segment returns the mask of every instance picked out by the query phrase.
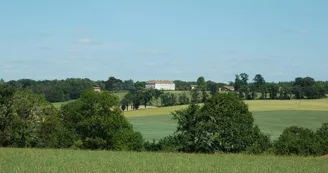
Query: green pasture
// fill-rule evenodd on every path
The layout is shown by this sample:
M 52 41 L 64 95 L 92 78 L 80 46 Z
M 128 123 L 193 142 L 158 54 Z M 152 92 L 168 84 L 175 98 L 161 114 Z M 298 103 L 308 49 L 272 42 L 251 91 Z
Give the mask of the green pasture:
M 292 125 L 296 125 L 314 129 L 318 128 L 323 123 L 328 121 L 328 99 L 321 99 L 317 100 L 258 100 L 244 101 L 249 106 L 249 110 L 253 113 L 255 122 L 260 128 L 263 131 L 271 135 L 272 139 L 276 139 L 281 133 L 284 128 Z M 176 128 L 176 122 L 172 119 L 171 112 L 184 108 L 186 108 L 186 104 L 181 106 L 177 106 L 145 109 L 126 111 L 123 113 L 133 125 L 135 129 L 141 132 L 146 140 L 150 140 L 154 139 L 157 140 L 173 133 Z M 57 103 L 57 105 L 62 104 L 66 104 L 64 103 Z
M 254 111 L 253 114 L 255 122 L 263 132 L 270 134 L 272 139 L 277 139 L 282 132 L 284 128 L 289 126 L 294 125 L 305 127 L 313 129 L 319 128 L 323 122 L 328 122 L 328 111 L 290 111 Z M 158 140 L 173 133 L 176 129 L 177 123 L 173 120 L 171 115 L 155 115 L 152 116 L 128 117 L 128 120 L 133 124 L 135 129 L 141 132 L 146 140 Z
M 318 100 L 259 100 L 245 101 L 253 115 L 255 120 L 255 124 L 257 124 L 263 132 L 270 134 L 272 139 L 276 139 L 287 126 L 295 125 L 315 129 L 321 126 L 323 122 L 328 122 L 328 99 L 322 99 Z M 172 118 L 171 112 L 187 107 L 184 105 L 182 106 L 176 106 L 159 108 L 135 110 L 123 112 L 134 126 L 134 128 L 142 133 L 146 140 L 157 140 L 173 133 L 176 129 L 176 122 Z
M 0 173 L 7 173 L 11 172 L 24 173 L 37 173 L 41 172 L 54 173 L 83 172 L 139 173 L 143 172 L 156 173 L 194 173 L 205 173 L 220 172 L 224 173 L 228 172 L 259 173 L 283 172 L 290 173 L 310 172 L 321 173 L 327 172 L 328 166 L 328 159 L 323 158 L 305 157 L 283 157 L 262 155 L 256 156 L 237 154 L 216 154 L 212 155 L 198 154 L 159 153 L 135 152 L 90 151 L 84 150 L 38 149 L 26 149 L 0 148 Z

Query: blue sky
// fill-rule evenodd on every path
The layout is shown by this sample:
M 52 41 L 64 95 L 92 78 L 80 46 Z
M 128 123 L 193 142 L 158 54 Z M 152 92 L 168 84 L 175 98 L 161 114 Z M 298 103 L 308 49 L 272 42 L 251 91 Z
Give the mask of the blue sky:
M 224 0 L 122 0 L 118 1 L 108 0 L 58 0 L 54 1 L 38 0 L 21 1 L 15 0 L 1 0 L 0 5 L 0 78 L 7 80 L 25 78 L 38 79 L 61 79 L 74 77 L 106 80 L 110 75 L 123 79 L 145 80 L 154 79 L 168 79 L 195 80 L 200 76 L 204 76 L 208 80 L 226 82 L 234 80 L 234 75 L 244 72 L 248 73 L 251 79 L 257 73 L 262 74 L 267 81 L 278 81 L 291 80 L 299 76 L 311 76 L 318 80 L 327 80 L 328 58 L 328 1 L 324 0 Z

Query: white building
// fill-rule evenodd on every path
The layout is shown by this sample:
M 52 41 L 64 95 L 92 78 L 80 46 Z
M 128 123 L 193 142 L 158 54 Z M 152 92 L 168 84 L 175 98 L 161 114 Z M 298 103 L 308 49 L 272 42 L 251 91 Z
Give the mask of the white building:
M 146 86 L 144 87 L 149 88 L 151 88 L 159 90 L 175 90 L 175 85 L 173 81 L 165 80 L 151 80 L 147 82 L 146 81 Z

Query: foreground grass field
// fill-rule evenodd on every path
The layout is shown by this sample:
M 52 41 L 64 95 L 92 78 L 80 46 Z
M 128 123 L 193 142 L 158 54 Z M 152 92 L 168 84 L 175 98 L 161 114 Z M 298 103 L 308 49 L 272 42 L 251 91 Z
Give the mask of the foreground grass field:
M 220 172 L 242 172 L 257 173 L 286 172 L 295 173 L 304 172 L 323 173 L 327 172 L 328 166 L 328 159 L 323 158 L 303 157 L 288 157 L 266 156 L 252 156 L 237 154 L 220 154 L 210 155 L 155 153 L 114 152 L 108 151 L 86 151 L 76 150 L 24 149 L 20 149 L 0 148 L 0 172 L 7 173 L 12 172 L 25 173 L 52 172 L 50 173 L 81 172 L 122 172 L 131 173 L 135 172 L 164 173 L 168 173 L 172 172 L 177 173 L 195 172 L 199 173 Z

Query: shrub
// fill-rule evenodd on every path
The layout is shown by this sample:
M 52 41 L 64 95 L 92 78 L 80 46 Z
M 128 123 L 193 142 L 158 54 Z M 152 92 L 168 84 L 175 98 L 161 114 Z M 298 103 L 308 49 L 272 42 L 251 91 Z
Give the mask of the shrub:
M 134 132 L 133 127 L 124 116 L 119 104 L 118 97 L 115 96 L 106 91 L 100 93 L 91 90 L 84 92 L 81 96 L 81 98 L 62 107 L 62 117 L 64 126 L 77 134 L 82 142 L 82 148 L 91 149 L 100 149 L 123 150 L 142 150 L 143 139 L 140 133 Z
M 185 152 L 196 152 L 213 153 L 217 151 L 228 152 L 237 152 L 246 151 L 246 149 L 254 144 L 259 148 L 257 152 L 261 152 L 267 148 L 269 144 L 267 137 L 259 133 L 259 129 L 254 129 L 254 120 L 252 114 L 249 112 L 246 104 L 234 94 L 229 93 L 227 94 L 217 94 L 213 96 L 205 102 L 203 107 L 193 104 L 192 104 L 187 108 L 173 112 L 174 119 L 178 120 L 178 126 L 176 134 L 182 136 L 182 140 L 181 144 L 182 146 L 181 150 Z
M 249 154 L 259 154 L 263 153 L 267 151 L 272 147 L 272 143 L 269 135 L 262 133 L 258 127 L 259 126 L 255 126 L 253 130 L 254 130 L 254 140 L 253 144 L 246 149 L 246 152 Z
M 177 152 L 181 151 L 181 144 L 182 140 L 179 138 L 182 136 L 175 135 L 172 135 L 165 137 L 161 139 L 157 142 L 154 141 L 154 140 L 151 142 L 148 141 L 144 143 L 144 149 L 147 151 L 156 151 L 173 152 Z
M 274 150 L 275 154 L 280 155 L 300 155 L 304 156 L 315 155 L 317 154 L 318 146 L 317 139 L 315 134 L 312 130 L 305 128 L 294 126 L 292 126 L 285 129 L 284 130 L 278 139 L 278 140 L 274 142 Z
M 328 154 L 328 123 L 323 123 L 321 127 L 316 131 L 316 135 L 318 139 L 318 144 L 320 148 L 320 150 L 318 151 L 320 155 Z

